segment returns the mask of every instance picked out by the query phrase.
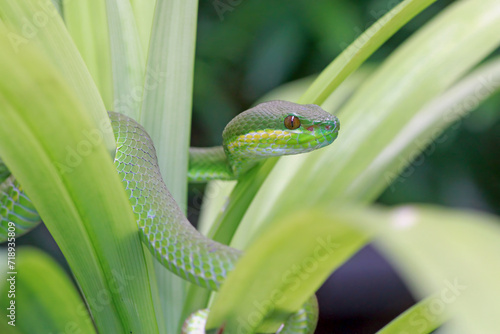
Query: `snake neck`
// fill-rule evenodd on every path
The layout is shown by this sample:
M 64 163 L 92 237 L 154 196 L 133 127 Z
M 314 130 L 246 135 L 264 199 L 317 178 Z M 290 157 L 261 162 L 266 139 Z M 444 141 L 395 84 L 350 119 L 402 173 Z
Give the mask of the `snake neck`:
M 224 150 L 222 146 L 215 147 L 203 148 L 191 147 L 189 150 L 189 158 L 188 181 L 192 183 L 198 183 L 207 182 L 213 180 L 232 180 L 237 178 L 237 177 L 230 166 Z
M 234 180 L 238 178 L 252 167 L 257 164 L 258 161 L 263 159 L 262 157 L 254 156 L 250 153 L 246 155 L 234 154 L 228 153 L 227 146 L 219 146 L 215 147 L 206 148 L 190 147 L 189 152 L 188 181 L 192 183 L 201 183 L 216 180 Z

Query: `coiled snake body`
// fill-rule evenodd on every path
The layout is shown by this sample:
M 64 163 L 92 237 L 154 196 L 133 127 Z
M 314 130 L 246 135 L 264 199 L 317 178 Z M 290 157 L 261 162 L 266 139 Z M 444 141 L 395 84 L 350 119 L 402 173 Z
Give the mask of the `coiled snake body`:
M 137 122 L 121 114 L 109 112 L 116 140 L 117 148 L 114 162 L 127 193 L 136 218 L 142 240 L 159 261 L 172 272 L 198 285 L 211 289 L 217 290 L 240 256 L 240 251 L 213 241 L 200 234 L 189 222 L 169 193 L 160 174 L 153 144 L 147 133 Z M 338 119 L 314 105 L 303 105 L 282 101 L 273 101 L 261 104 L 238 115 L 226 127 L 223 134 L 223 147 L 190 150 L 190 166 L 188 175 L 190 180 L 196 182 L 218 179 L 236 179 L 261 160 L 268 157 L 307 152 L 329 145 L 337 136 L 339 128 Z M 28 230 L 40 221 L 35 209 L 28 197 L 23 192 L 21 187 L 0 162 L 0 180 L 5 180 L 0 186 L 0 240 L 7 237 L 7 222 L 11 221 L 17 224 L 18 232 L 22 229 Z M 315 301 L 313 297 L 302 309 L 290 317 L 280 333 L 312 333 L 315 327 L 317 316 Z M 207 311 L 199 311 L 188 318 L 183 329 L 184 334 L 204 333 L 204 321 Z

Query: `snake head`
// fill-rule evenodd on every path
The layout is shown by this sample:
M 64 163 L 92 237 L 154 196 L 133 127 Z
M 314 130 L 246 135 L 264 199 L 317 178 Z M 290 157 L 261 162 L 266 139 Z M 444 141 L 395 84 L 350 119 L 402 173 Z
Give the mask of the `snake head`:
M 237 175 L 247 170 L 259 160 L 270 157 L 304 153 L 312 151 L 331 144 L 337 137 L 340 126 L 338 119 L 314 104 L 302 105 L 285 101 L 270 101 L 258 105 L 236 116 L 226 127 L 223 133 L 223 145 L 233 172 Z

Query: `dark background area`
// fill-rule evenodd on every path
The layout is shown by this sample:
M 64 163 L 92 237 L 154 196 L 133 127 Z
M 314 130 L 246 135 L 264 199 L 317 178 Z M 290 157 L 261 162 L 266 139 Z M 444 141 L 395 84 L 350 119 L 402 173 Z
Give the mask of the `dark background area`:
M 394 0 L 285 0 L 262 1 L 258 0 L 231 0 L 235 5 L 219 15 L 213 1 L 200 1 L 195 77 L 192 146 L 221 145 L 221 133 L 226 123 L 235 115 L 251 106 L 260 97 L 281 84 L 318 73 L 326 67 L 340 52 L 374 22 L 399 2 Z M 435 146 L 424 153 L 379 197 L 378 202 L 384 205 L 396 205 L 404 203 L 430 203 L 453 207 L 467 208 L 500 214 L 500 112 L 500 97 L 498 93 L 470 115 L 447 130 Z M 389 263 L 384 260 L 372 246 L 365 248 L 330 277 L 318 293 L 320 308 L 320 322 L 316 333 L 373 333 L 414 303 L 414 299 Z M 378 65 L 410 35 L 453 1 L 441 0 L 409 23 L 368 60 L 370 64 Z M 39 226 L 36 230 L 19 240 L 19 244 L 31 244 L 48 252 L 65 265 L 64 259 L 44 226 Z M 191 186 L 189 204 L 194 202 L 202 188 Z M 196 209 L 190 209 L 190 220 L 196 220 Z M 230 1 L 220 0 L 226 4 Z

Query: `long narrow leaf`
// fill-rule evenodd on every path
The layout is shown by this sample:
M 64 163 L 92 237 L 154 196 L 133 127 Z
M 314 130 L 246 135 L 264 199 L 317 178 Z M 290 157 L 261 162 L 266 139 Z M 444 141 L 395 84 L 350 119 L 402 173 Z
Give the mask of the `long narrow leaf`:
M 0 45 L 1 53 L 0 70 L 3 76 L 0 82 L 0 156 L 25 189 L 66 258 L 88 303 L 99 331 L 108 333 L 137 332 L 157 333 L 157 328 L 142 247 L 138 234 L 134 216 L 124 190 L 108 152 L 103 144 L 103 134 L 95 126 L 87 110 L 65 79 L 34 45 L 26 47 L 29 52 L 16 53 L 10 44 L 5 30 L 0 30 Z
M 500 276 L 500 266 L 497 255 L 500 251 L 500 222 L 498 218 L 484 214 L 435 208 L 420 208 L 404 207 L 394 211 L 384 226 L 389 228 L 388 232 L 382 234 L 377 245 L 387 258 L 390 258 L 416 295 L 423 298 L 430 295 L 429 307 L 420 313 L 414 313 L 413 322 L 408 331 L 418 331 L 428 322 L 432 322 L 441 317 L 451 317 L 451 322 L 445 326 L 445 333 L 495 333 L 500 325 L 500 320 L 494 310 L 499 309 L 500 291 L 497 287 Z
M 70 37 L 58 12 L 51 2 L 42 0 L 28 0 L 24 1 L 0 1 L 0 22 L 7 26 L 6 36 L 9 40 L 9 47 L 17 54 L 29 52 L 31 45 L 36 45 L 40 51 L 44 53 L 50 61 L 52 65 L 56 67 L 66 79 L 68 84 L 73 90 L 80 101 L 84 106 L 103 136 L 103 141 L 111 155 L 115 150 L 115 142 L 104 105 L 97 89 L 78 51 Z
M 110 43 L 111 47 L 111 61 L 114 89 L 114 111 L 122 113 L 131 117 L 136 120 L 140 120 L 140 108 L 142 100 L 145 63 L 145 58 L 134 14 L 129 0 L 105 0 Z
M 411 19 L 437 0 L 404 0 L 375 23 L 360 36 L 335 59 L 321 74 L 309 88 L 305 94 L 301 97 L 300 102 L 305 103 L 309 103 L 313 100 L 315 104 L 321 105 L 336 88 L 353 72 L 386 41 Z
M 113 89 L 113 81 L 111 61 L 110 40 L 109 36 L 105 2 L 98 0 L 92 0 L 90 1 L 66 1 L 64 8 L 64 17 L 66 26 L 84 61 L 99 91 L 107 110 L 113 110 L 114 106 Z
M 15 248 L 15 256 L 13 260 L 17 274 L 9 275 L 13 270 L 7 268 L 7 253 L 2 253 L 1 257 L 4 263 L 2 274 L 1 294 L 0 298 L 2 306 L 1 314 L 3 319 L 2 323 L 11 322 L 10 327 L 19 329 L 23 333 L 61 333 L 71 330 L 78 330 L 84 333 L 96 333 L 93 324 L 84 302 L 70 279 L 59 265 L 47 255 L 35 248 Z M 7 329 L 1 333 L 10 333 Z
M 404 176 L 396 177 L 410 162 L 416 165 L 421 161 L 411 162 L 425 147 L 424 156 L 431 154 L 438 143 L 444 141 L 445 137 L 440 138 L 441 133 L 455 122 L 466 116 L 500 88 L 500 58 L 496 58 L 484 64 L 461 80 L 442 95 L 432 100 L 410 119 L 405 126 L 400 129 L 392 141 L 381 151 L 376 159 L 361 173 L 357 177 L 346 192 L 345 197 L 354 198 L 372 199 L 379 195 L 391 182 L 403 182 Z M 408 157 L 402 160 L 401 157 Z
M 225 330 L 230 333 L 246 332 L 255 334 L 257 327 L 267 320 L 273 320 L 274 327 L 265 329 L 276 331 L 289 315 L 294 312 L 314 293 L 333 270 L 341 265 L 363 246 L 369 239 L 369 234 L 349 225 L 336 223 L 336 219 L 311 211 L 298 213 L 281 221 L 263 234 L 246 252 L 233 272 L 229 274 L 212 307 L 207 325 L 208 329 L 217 328 L 224 324 Z
M 154 14 L 155 12 L 156 0 L 130 0 L 135 19 L 144 55 L 148 54 L 150 40 Z

